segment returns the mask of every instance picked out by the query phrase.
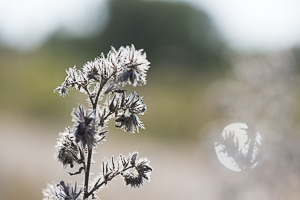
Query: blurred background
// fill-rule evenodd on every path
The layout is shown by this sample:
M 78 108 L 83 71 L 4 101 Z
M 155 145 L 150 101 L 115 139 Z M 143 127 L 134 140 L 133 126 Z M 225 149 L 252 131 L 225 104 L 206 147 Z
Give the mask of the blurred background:
M 62 83 L 66 75 L 64 70 L 75 65 L 79 68 L 85 63 L 110 50 L 111 46 L 118 47 L 134 44 L 137 49 L 144 49 L 151 64 L 147 78 L 148 82 L 146 86 L 134 88 L 143 97 L 148 107 L 147 113 L 142 119 L 147 129 L 137 134 L 129 134 L 115 129 L 112 121 L 107 139 L 99 148 L 92 170 L 96 174 L 100 172 L 101 160 L 105 157 L 126 155 L 130 152 L 138 151 L 142 157 L 148 157 L 154 170 L 151 177 L 151 182 L 147 182 L 139 190 L 125 187 L 120 178 L 98 193 L 99 199 L 170 199 L 174 200 L 191 199 L 237 200 L 260 199 L 300 199 L 300 145 L 299 134 L 300 108 L 299 104 L 300 18 L 300 2 L 291 0 L 287 1 L 279 0 L 246 0 L 242 2 L 237 0 L 162 1 L 144 0 L 51 0 L 1 0 L 0 5 L 0 155 L 1 162 L 0 173 L 0 200 L 29 199 L 42 199 L 42 189 L 52 182 L 67 181 L 83 181 L 81 177 L 68 177 L 69 169 L 62 169 L 61 164 L 54 160 L 56 139 L 59 133 L 72 124 L 70 114 L 74 106 L 85 102 L 85 96 L 73 90 L 65 99 L 53 93 L 54 89 Z M 258 130 L 264 141 L 263 155 L 255 169 L 238 172 L 234 172 L 222 166 L 215 155 L 214 144 L 225 126 L 235 122 L 250 123 Z

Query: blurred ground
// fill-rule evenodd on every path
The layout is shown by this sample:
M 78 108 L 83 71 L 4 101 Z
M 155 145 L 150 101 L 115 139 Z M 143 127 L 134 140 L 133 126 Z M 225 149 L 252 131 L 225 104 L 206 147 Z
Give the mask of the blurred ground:
M 138 151 L 140 156 L 148 157 L 154 169 L 150 181 L 138 189 L 125 188 L 120 177 L 97 195 L 102 199 L 170 199 L 174 200 L 191 199 L 237 200 L 260 199 L 299 199 L 300 174 L 299 123 L 299 53 L 297 49 L 261 54 L 246 55 L 230 50 L 219 36 L 206 14 L 182 3 L 131 1 L 121 1 L 113 0 L 108 4 L 110 19 L 105 30 L 97 35 L 87 38 L 71 38 L 59 32 L 46 44 L 37 51 L 31 52 L 18 52 L 2 47 L 0 49 L 0 157 L 1 161 L 0 176 L 0 200 L 23 199 L 42 199 L 42 188 L 53 181 L 82 181 L 81 178 L 69 177 L 67 173 L 70 169 L 61 169 L 61 165 L 54 159 L 56 139 L 59 132 L 72 125 L 70 115 L 72 108 L 85 101 L 85 97 L 74 90 L 65 99 L 52 92 L 64 80 L 65 74 L 64 70 L 75 65 L 79 68 L 86 62 L 93 59 L 102 52 L 107 53 L 111 45 L 118 47 L 133 44 L 145 50 L 151 63 L 146 86 L 134 88 L 143 97 L 148 107 L 146 115 L 141 117 L 147 129 L 134 135 L 115 130 L 112 125 L 106 141 L 99 148 L 95 157 L 96 163 L 92 169 L 95 174 L 100 170 L 101 158 Z M 233 172 L 221 165 L 214 152 L 214 142 L 226 125 L 237 122 L 254 123 L 265 141 L 264 156 L 257 167 L 250 171 Z

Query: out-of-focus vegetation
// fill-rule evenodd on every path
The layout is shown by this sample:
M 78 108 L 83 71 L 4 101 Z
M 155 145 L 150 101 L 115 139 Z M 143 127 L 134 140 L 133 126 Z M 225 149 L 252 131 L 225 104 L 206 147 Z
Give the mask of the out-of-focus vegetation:
M 144 118 L 147 128 L 152 132 L 160 136 L 188 138 L 198 132 L 201 124 L 205 122 L 208 118 L 201 94 L 207 85 L 226 70 L 228 63 L 224 54 L 226 46 L 219 36 L 207 15 L 203 12 L 183 3 L 155 2 L 147 2 L 139 0 L 108 0 L 109 17 L 107 26 L 92 37 L 84 38 L 72 38 L 64 34 L 63 30 L 57 32 L 46 44 L 36 51 L 28 53 L 20 53 L 2 48 L 0 56 L 1 73 L 0 78 L 1 83 L 0 88 L 1 92 L 0 109 L 6 112 L 36 116 L 52 120 L 68 116 L 72 108 L 81 96 L 74 96 L 71 91 L 69 96 L 64 99 L 53 93 L 53 89 L 63 81 L 65 76 L 64 70 L 75 65 L 80 68 L 86 62 L 93 59 L 102 52 L 108 52 L 111 46 L 118 47 L 133 44 L 139 49 L 144 48 L 151 63 L 151 69 L 148 74 L 148 85 L 139 93 L 146 96 L 145 101 L 148 105 L 148 113 Z

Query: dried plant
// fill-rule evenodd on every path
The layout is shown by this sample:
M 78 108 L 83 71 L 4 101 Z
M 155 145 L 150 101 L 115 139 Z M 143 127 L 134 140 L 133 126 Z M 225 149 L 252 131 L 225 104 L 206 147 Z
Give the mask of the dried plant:
M 61 86 L 57 87 L 54 91 L 59 92 L 61 96 L 65 97 L 69 90 L 74 88 L 88 96 L 89 109 L 79 104 L 78 108 L 74 108 L 72 114 L 74 125 L 65 129 L 59 136 L 56 147 L 58 161 L 62 163 L 63 167 L 77 167 L 78 171 L 68 174 L 75 175 L 84 174 L 84 181 L 83 185 L 78 187 L 77 184 L 67 183 L 61 181 L 57 184 L 48 184 L 47 188 L 43 190 L 44 199 L 51 199 L 68 200 L 96 198 L 95 192 L 106 185 L 117 176 L 123 176 L 125 184 L 134 187 L 139 187 L 144 183 L 144 179 L 149 180 L 152 169 L 147 158 L 138 158 L 138 153 L 134 152 L 125 157 L 121 155 L 116 159 L 103 159 L 101 173 L 94 183 L 90 186 L 90 180 L 92 157 L 97 147 L 106 138 L 107 128 L 107 124 L 110 119 L 115 118 L 116 127 L 128 132 L 134 133 L 145 127 L 138 116 L 144 115 L 147 108 L 143 101 L 142 97 L 135 92 L 126 95 L 125 85 L 141 86 L 146 84 L 146 74 L 150 64 L 143 50 L 137 50 L 133 46 L 122 47 L 118 50 L 112 48 L 106 57 L 102 54 L 99 58 L 85 64 L 80 71 L 75 66 L 66 70 L 67 75 Z

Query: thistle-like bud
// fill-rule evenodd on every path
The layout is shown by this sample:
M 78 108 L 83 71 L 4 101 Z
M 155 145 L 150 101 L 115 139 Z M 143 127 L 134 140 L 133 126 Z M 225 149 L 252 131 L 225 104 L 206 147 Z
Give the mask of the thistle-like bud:
M 78 87 L 78 69 L 77 71 L 76 66 L 72 67 L 74 68 L 68 68 L 70 69 L 66 70 L 67 76 L 61 86 L 59 86 L 53 91 L 55 92 L 59 92 L 64 98 L 67 93 L 68 95 L 68 90 L 72 88 Z
M 98 82 L 99 80 L 99 63 L 98 65 L 99 60 L 97 59 L 96 58 L 94 62 L 88 62 L 84 65 L 82 69 L 84 74 L 85 74 L 87 79 L 92 79 Z
M 74 187 L 70 184 L 72 183 L 67 183 L 67 185 L 63 182 L 65 181 L 61 181 L 60 183 L 61 189 L 60 196 L 63 197 L 64 200 L 80 200 L 82 199 L 78 198 L 80 194 L 81 194 L 83 190 L 82 188 L 77 191 L 77 186 L 76 182 Z
M 143 49 L 139 50 L 135 50 L 135 48 L 133 44 L 131 47 L 127 46 L 126 48 L 122 47 L 121 47 L 117 53 L 115 50 L 115 54 L 117 54 L 119 59 L 118 80 L 120 82 L 124 84 L 122 85 L 128 84 L 128 83 L 133 85 L 134 86 L 146 84 L 146 80 L 147 70 L 151 67 L 149 66 L 150 62 L 146 59 L 146 55 L 147 54 L 143 53 Z
M 138 96 L 136 92 L 132 93 L 130 93 L 130 95 L 126 98 L 125 102 L 126 102 L 124 106 L 126 108 L 128 108 L 128 111 L 133 114 L 139 114 L 143 115 L 147 108 L 145 104 L 143 102 L 142 97 Z
M 123 115 L 120 116 L 114 121 L 118 124 L 114 125 L 118 128 L 122 128 L 125 132 L 126 131 L 133 133 L 136 131 L 139 132 L 139 128 L 145 129 L 143 128 L 145 128 L 141 121 L 139 120 L 138 116 L 134 114 L 129 114 L 131 115 L 127 116 L 123 114 Z
M 64 168 L 65 167 L 68 165 L 70 165 L 71 169 L 74 165 L 74 164 L 79 162 L 78 153 L 78 147 L 74 140 L 74 138 L 73 134 L 70 130 L 69 128 L 66 128 L 64 132 L 60 133 L 56 147 L 57 151 L 57 155 L 58 161 L 62 163 Z
M 91 112 L 86 111 L 88 110 L 84 110 L 83 106 L 78 106 L 80 107 L 76 110 L 75 108 L 73 111 L 73 121 L 75 122 L 74 126 L 74 130 L 75 142 L 77 143 L 81 142 L 84 149 L 87 145 L 90 148 L 96 144 L 95 133 L 96 135 L 93 124 L 94 122 L 94 118 L 92 117 L 93 111 Z
M 77 191 L 77 186 L 76 182 L 74 187 L 69 183 L 65 184 L 64 181 L 62 181 L 58 184 L 48 184 L 46 189 L 43 189 L 43 196 L 44 196 L 43 200 L 83 200 L 80 198 L 79 197 L 83 190 L 82 188 L 78 190 Z
M 130 164 L 134 167 L 135 171 L 134 172 L 126 173 L 122 173 L 126 185 L 130 185 L 132 187 L 140 187 L 140 185 L 143 185 L 144 181 L 143 179 L 150 181 L 150 174 L 152 170 L 152 168 L 149 164 L 149 160 L 148 162 L 147 158 L 139 158 L 137 161 L 138 153 L 136 152 L 131 155 L 129 155 Z
M 63 198 L 59 195 L 61 191 L 60 190 L 60 185 L 58 184 L 53 183 L 51 184 L 47 184 L 47 188 L 45 190 L 44 188 L 42 192 L 43 194 L 43 198 L 44 196 L 43 200 L 63 200 Z

